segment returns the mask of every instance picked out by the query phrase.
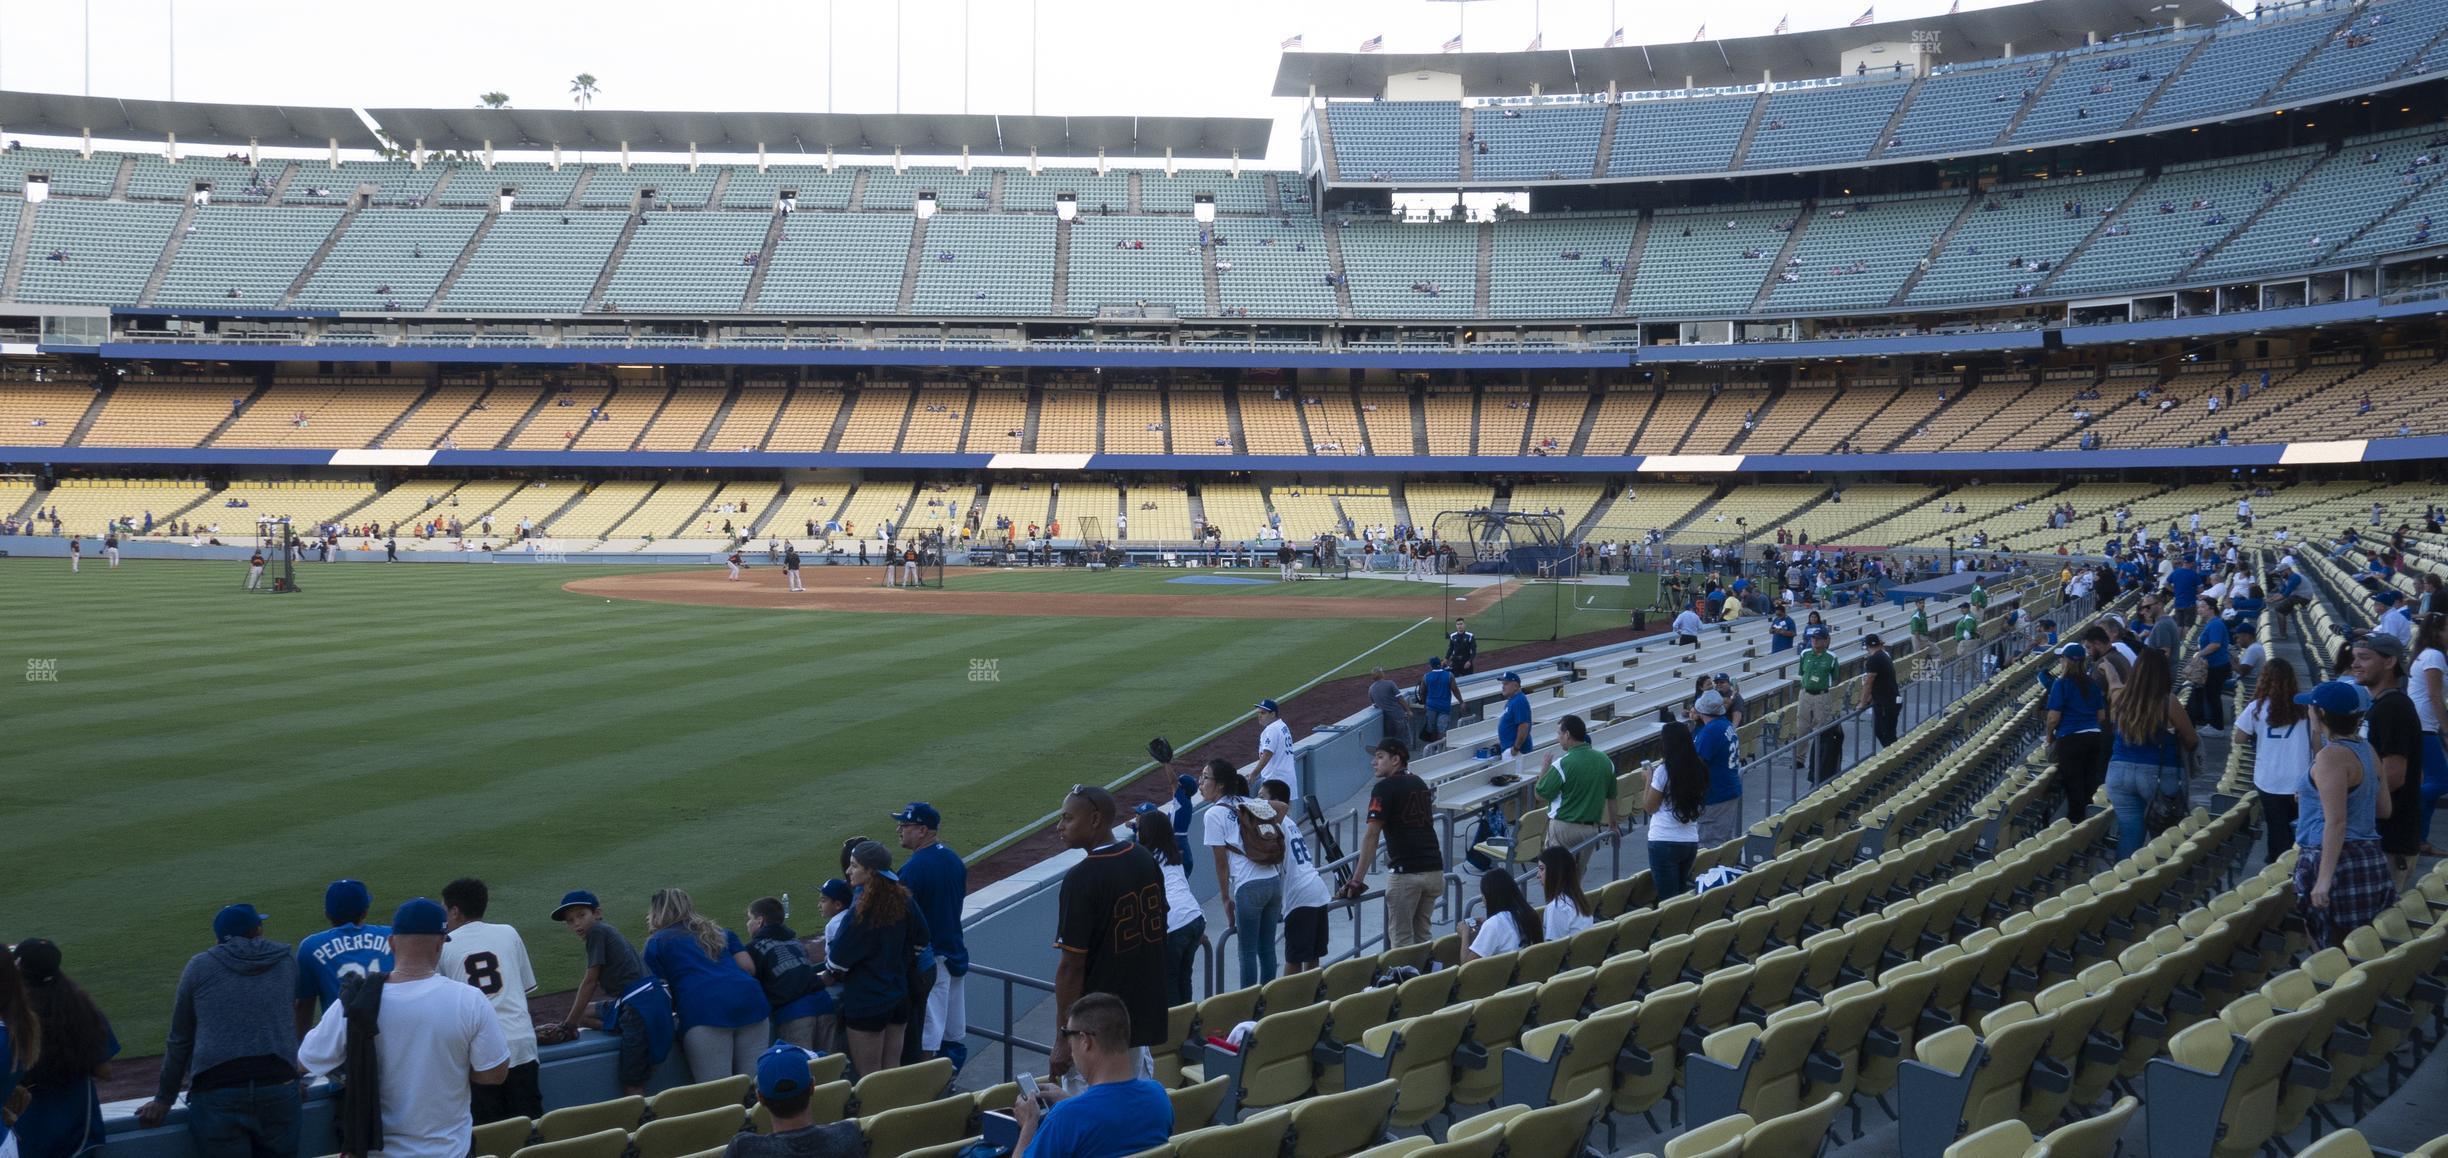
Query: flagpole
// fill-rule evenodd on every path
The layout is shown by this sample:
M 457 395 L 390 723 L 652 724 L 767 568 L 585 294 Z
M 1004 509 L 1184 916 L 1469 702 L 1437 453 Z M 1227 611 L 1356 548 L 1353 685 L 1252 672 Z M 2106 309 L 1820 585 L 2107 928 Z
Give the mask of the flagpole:
M 826 110 L 829 115 L 834 111 L 835 48 L 835 12 L 837 0 L 826 0 L 827 33 L 826 37 L 827 89 Z
M 970 112 L 971 61 L 971 34 L 970 30 L 971 14 L 970 0 L 963 0 L 962 6 L 963 60 L 963 100 L 962 111 L 965 116 Z

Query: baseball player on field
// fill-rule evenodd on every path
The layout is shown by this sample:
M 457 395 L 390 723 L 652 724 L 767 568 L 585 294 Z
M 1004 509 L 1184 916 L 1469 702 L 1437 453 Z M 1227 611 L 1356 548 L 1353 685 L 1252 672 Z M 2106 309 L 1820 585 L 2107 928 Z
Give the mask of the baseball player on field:
M 265 563 L 265 559 L 261 551 L 257 549 L 250 557 L 247 578 L 245 586 L 249 590 L 254 590 L 260 588 Z
M 741 578 L 743 558 L 740 552 L 735 549 L 726 560 L 728 568 L 728 580 L 736 581 Z
M 72 574 L 81 570 L 81 556 L 82 550 L 80 537 L 72 535 L 69 547 Z
M 905 585 L 911 587 L 920 586 L 920 556 L 917 540 L 912 540 L 904 553 L 904 569 Z
M 801 558 L 793 543 L 785 542 L 782 559 L 788 590 L 796 592 L 804 591 L 801 574 Z
M 105 554 L 108 568 L 115 568 L 119 565 L 120 559 L 119 544 L 115 533 L 107 533 L 105 540 Z
M 897 587 L 900 568 L 896 565 L 899 557 L 896 544 L 890 541 L 885 541 L 882 551 L 882 559 L 887 587 Z

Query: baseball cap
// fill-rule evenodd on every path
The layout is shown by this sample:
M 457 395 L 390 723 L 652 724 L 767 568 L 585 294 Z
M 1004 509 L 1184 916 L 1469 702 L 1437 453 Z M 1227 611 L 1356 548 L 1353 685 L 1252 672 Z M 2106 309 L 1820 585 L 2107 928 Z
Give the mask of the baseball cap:
M 2069 643 L 2060 648 L 2058 653 L 2061 657 L 2069 659 L 2081 659 L 2087 657 L 2087 651 L 2080 643 Z
M 1804 630 L 1803 635 L 1804 639 L 1823 639 L 1830 638 L 1830 631 L 1823 625 L 1811 625 Z
M 854 892 L 849 884 L 843 878 L 833 878 L 824 882 L 820 887 L 820 893 L 823 897 L 845 905 L 850 904 L 854 897 Z
M 793 1044 L 778 1043 L 759 1056 L 756 1068 L 756 1086 L 759 1096 L 769 1101 L 777 1101 L 803 1093 L 811 1088 L 812 1080 L 808 1052 Z
M 360 921 L 371 909 L 371 893 L 366 885 L 354 879 L 341 879 L 327 886 L 324 903 L 326 916 L 335 921 Z
M 1884 641 L 1882 637 L 1875 633 L 1871 633 L 1864 637 L 1863 642 L 1865 646 L 1884 646 Z
M 1443 656 L 1432 656 L 1428 662 L 1428 666 L 1432 669 L 1442 669 L 1445 663 Z
M 26 981 L 39 984 L 55 979 L 60 973 L 62 954 L 55 943 L 45 938 L 29 938 L 17 943 L 14 948 L 16 962 Z
M 2384 606 L 2392 605 L 2399 601 L 2402 597 L 2401 593 L 2392 588 L 2384 588 L 2372 594 L 2373 601 Z
M 852 850 L 852 860 L 887 880 L 899 881 L 898 877 L 891 869 L 891 854 L 881 843 L 871 840 L 862 842 Z
M 396 910 L 391 927 L 392 936 L 434 935 L 447 937 L 447 913 L 440 903 L 424 897 L 417 897 L 405 902 Z
M 1523 681 L 1517 672 L 1507 671 L 1500 676 L 1500 682 L 1511 683 L 1517 684 Z
M 1382 752 L 1394 755 L 1403 760 L 1407 763 L 1411 756 L 1407 743 L 1398 739 L 1388 739 L 1383 740 L 1367 750 L 1373 753 Z
M 1696 699 L 1695 710 L 1699 715 L 1714 716 L 1723 716 L 1725 711 L 1725 700 L 1720 694 L 1712 690 L 1702 694 Z
M 1160 803 L 1152 801 L 1143 801 L 1133 806 L 1132 810 L 1135 815 L 1143 815 L 1148 813 L 1160 811 L 1162 807 Z
M 1732 677 L 1728 673 L 1720 672 L 1712 676 L 1715 682 L 1733 683 Z
M 2352 647 L 2371 651 L 2385 657 L 2396 658 L 2402 657 L 2405 652 L 2404 642 L 2394 635 L 2379 631 L 2373 631 L 2354 641 Z
M 268 920 L 268 915 L 260 912 L 252 905 L 247 903 L 234 903 L 224 907 L 217 912 L 211 925 L 217 940 L 221 940 L 252 935 Z
M 912 802 L 899 812 L 892 814 L 891 818 L 899 822 L 919 824 L 930 829 L 939 829 L 941 825 L 941 816 L 937 809 L 925 802 Z
M 1259 710 L 1280 715 L 1280 710 L 1277 702 L 1271 699 L 1262 699 L 1254 706 Z
M 2297 704 L 2312 706 L 2333 714 L 2350 714 L 2368 711 L 2372 702 L 2368 692 L 2359 684 L 2351 680 L 2333 680 L 2321 683 L 2308 692 L 2297 695 L 2294 699 Z
M 566 893 L 551 914 L 554 921 L 561 921 L 568 909 L 581 906 L 600 909 L 600 903 L 596 895 L 586 890 L 573 890 Z

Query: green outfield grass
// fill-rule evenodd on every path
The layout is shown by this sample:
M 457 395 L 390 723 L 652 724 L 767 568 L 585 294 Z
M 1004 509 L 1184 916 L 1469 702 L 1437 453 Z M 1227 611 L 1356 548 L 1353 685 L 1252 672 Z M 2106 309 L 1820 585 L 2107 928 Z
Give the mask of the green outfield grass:
M 64 945 L 69 972 L 95 992 L 133 1054 L 159 1048 L 182 961 L 209 943 L 209 919 L 219 904 L 247 899 L 272 912 L 271 935 L 288 942 L 321 926 L 321 887 L 341 875 L 367 880 L 381 912 L 465 873 L 490 881 L 497 918 L 526 932 L 546 990 L 576 984 L 577 943 L 546 918 L 564 889 L 593 888 L 624 932 L 640 937 L 650 890 L 680 884 L 728 926 L 755 896 L 790 891 L 807 910 L 847 835 L 893 836 L 888 810 L 920 797 L 945 811 L 947 841 L 965 852 L 1051 812 L 1068 784 L 1107 781 L 1137 766 L 1154 734 L 1182 743 L 1404 631 L 1402 622 L 945 617 L 702 608 L 571 595 L 559 585 L 613 568 L 449 565 L 301 567 L 302 596 L 242 595 L 238 565 L 145 561 L 72 575 L 56 560 L 0 560 L 0 789 L 11 870 L 0 874 L 0 940 L 49 935 Z M 1304 595 L 1393 585 L 1357 581 L 1286 585 Z M 1436 628 L 1424 625 L 1396 653 L 1427 655 Z M 30 661 L 55 661 L 56 683 L 20 679 Z M 1149 577 L 1076 574 L 1043 579 L 1115 584 Z M 1233 587 L 1155 584 L 1151 590 L 1213 594 Z
M 952 589 L 1106 594 L 1219 595 L 1273 596 L 1278 595 L 1413 599 L 1423 603 L 1423 615 L 1433 615 L 1441 596 L 1435 591 L 1439 584 L 1368 579 L 1309 579 L 1284 584 L 1275 570 L 1220 569 L 1125 568 L 1098 572 L 1067 568 L 1018 568 L 976 572 L 950 571 L 946 585 Z M 1201 578 L 1229 578 L 1235 582 L 1184 582 Z

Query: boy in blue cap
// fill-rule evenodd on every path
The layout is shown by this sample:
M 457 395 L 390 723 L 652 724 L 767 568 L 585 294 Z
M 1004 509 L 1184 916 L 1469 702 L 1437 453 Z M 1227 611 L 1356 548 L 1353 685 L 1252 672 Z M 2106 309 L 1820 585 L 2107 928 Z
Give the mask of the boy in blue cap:
M 586 889 L 569 891 L 551 915 L 585 944 L 586 971 L 565 1019 L 551 1037 L 566 1041 L 579 1026 L 620 1034 L 617 1076 L 625 1094 L 643 1094 L 653 1067 L 668 1057 L 674 1038 L 674 1015 L 670 996 L 660 980 L 648 974 L 633 946 L 603 918 L 598 898 Z
M 728 1144 L 724 1158 L 857 1158 L 865 1152 L 865 1141 L 855 1120 L 818 1125 L 811 1123 L 810 1106 L 814 1085 L 809 1065 L 811 1053 L 794 1045 L 779 1042 L 759 1057 L 756 1067 L 756 1097 L 773 1119 L 769 1134 L 739 1133 Z
M 325 913 L 332 927 L 302 939 L 297 948 L 296 1029 L 301 1038 L 315 1025 L 323 1010 L 340 997 L 342 978 L 390 971 L 393 965 L 388 926 L 363 924 L 372 904 L 370 890 L 361 881 L 345 879 L 332 882 L 325 891 Z

